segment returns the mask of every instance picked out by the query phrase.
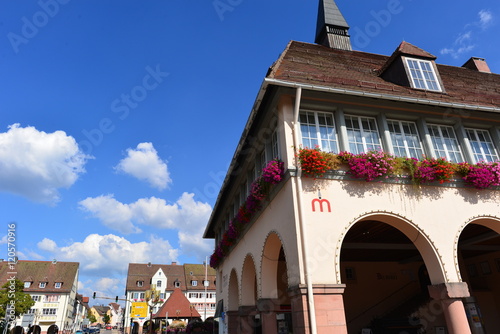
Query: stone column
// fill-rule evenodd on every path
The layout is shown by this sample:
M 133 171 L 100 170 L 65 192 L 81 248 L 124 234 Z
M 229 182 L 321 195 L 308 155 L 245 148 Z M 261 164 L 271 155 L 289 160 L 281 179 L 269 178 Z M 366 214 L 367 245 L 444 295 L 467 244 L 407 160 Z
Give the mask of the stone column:
M 347 327 L 343 299 L 343 295 L 345 288 L 345 284 L 314 284 L 313 289 L 315 312 L 315 317 L 318 334 L 347 334 Z M 294 328 L 298 330 L 297 333 L 310 334 L 310 326 L 307 287 L 304 285 L 300 285 L 290 290 L 290 295 L 292 303 L 292 313 Z
M 435 285 L 430 285 L 428 288 L 430 296 L 434 299 L 440 301 L 444 314 L 447 325 L 448 333 L 451 334 L 469 334 L 471 333 L 462 298 L 468 297 L 470 296 L 466 282 L 456 282 L 454 283 L 443 283 Z
M 227 311 L 226 314 L 226 320 L 228 331 L 228 333 L 233 333 L 238 334 L 240 333 L 239 328 L 239 318 L 238 311 Z
M 256 326 L 255 317 L 258 313 L 257 307 L 255 306 L 241 306 L 240 305 L 238 313 L 239 311 L 240 333 L 243 334 L 253 334 Z
M 264 298 L 258 300 L 257 304 L 257 308 L 260 314 L 262 325 L 262 333 L 267 334 L 275 334 L 277 331 L 277 325 L 276 310 L 277 306 L 275 305 L 280 305 L 279 301 L 272 299 Z

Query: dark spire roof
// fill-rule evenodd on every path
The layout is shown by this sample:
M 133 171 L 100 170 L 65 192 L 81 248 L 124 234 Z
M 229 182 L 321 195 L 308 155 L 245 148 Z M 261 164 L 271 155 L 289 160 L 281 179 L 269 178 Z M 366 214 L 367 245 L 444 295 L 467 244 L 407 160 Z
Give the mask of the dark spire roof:
M 320 44 L 334 48 L 351 50 L 349 36 L 347 32 L 349 27 L 344 17 L 340 11 L 334 0 L 320 0 L 318 8 L 317 27 L 316 32 L 315 43 Z M 332 35 L 337 36 L 332 41 Z

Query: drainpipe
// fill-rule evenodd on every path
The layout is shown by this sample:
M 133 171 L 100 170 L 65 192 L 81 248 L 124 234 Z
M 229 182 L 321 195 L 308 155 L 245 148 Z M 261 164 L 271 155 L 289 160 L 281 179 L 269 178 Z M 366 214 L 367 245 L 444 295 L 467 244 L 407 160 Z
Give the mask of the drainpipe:
M 309 274 L 309 269 L 307 251 L 308 251 L 306 233 L 306 229 L 304 225 L 304 221 L 302 207 L 302 193 L 303 189 L 301 175 L 302 173 L 300 168 L 296 165 L 296 191 L 298 206 L 297 205 L 298 213 L 298 222 L 301 236 L 302 250 L 302 256 L 304 267 L 308 299 L 309 316 L 310 330 L 311 334 L 317 334 L 316 316 L 312 283 Z M 295 154 L 299 144 L 299 139 L 298 135 L 299 131 L 299 124 L 298 120 L 300 108 L 300 104 L 302 92 L 302 88 L 300 86 L 296 88 L 296 95 L 294 111 L 293 128 L 293 143 Z

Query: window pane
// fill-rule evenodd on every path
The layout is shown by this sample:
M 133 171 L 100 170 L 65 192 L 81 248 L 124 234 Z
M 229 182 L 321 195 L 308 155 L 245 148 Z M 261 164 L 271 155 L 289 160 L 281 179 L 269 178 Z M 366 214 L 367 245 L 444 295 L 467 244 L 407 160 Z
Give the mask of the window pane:
M 454 162 L 463 162 L 463 157 L 457 140 L 454 132 L 453 128 L 449 126 L 435 125 L 429 125 L 429 131 L 435 152 L 437 157 L 441 157 L 445 158 L 449 161 Z
M 303 147 L 313 148 L 317 146 L 324 151 L 338 153 L 338 147 L 333 117 L 333 114 L 329 113 L 304 111 L 306 112 L 301 112 L 300 118 L 301 122 L 301 127 L 302 143 Z
M 417 128 L 415 123 L 411 122 L 392 120 L 388 120 L 389 129 L 391 136 L 392 143 L 395 155 L 402 157 L 408 157 L 421 158 L 423 154 L 423 151 L 420 143 L 420 139 L 418 135 Z
M 356 154 L 364 153 L 370 151 L 376 151 L 382 149 L 380 142 L 380 139 L 376 125 L 375 119 L 371 118 L 354 116 L 346 116 L 346 125 L 349 143 L 349 149 L 351 153 Z
M 489 162 L 497 161 L 499 160 L 497 152 L 489 134 L 487 130 L 473 129 L 466 129 L 466 133 L 470 143 L 473 152 L 473 156 L 475 160 L 475 163 L 482 161 Z

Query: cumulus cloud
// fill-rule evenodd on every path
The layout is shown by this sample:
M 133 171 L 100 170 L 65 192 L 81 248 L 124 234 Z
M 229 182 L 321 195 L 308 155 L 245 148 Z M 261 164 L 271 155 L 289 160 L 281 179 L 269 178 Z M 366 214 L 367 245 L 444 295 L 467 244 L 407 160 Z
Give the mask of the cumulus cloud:
M 91 213 L 105 225 L 110 228 L 123 233 L 133 233 L 141 230 L 135 225 L 140 224 L 150 226 L 162 229 L 173 229 L 178 231 L 179 243 L 182 251 L 192 254 L 205 254 L 209 252 L 212 244 L 207 240 L 203 240 L 202 236 L 204 229 L 212 210 L 209 204 L 195 201 L 193 193 L 183 193 L 179 199 L 173 204 L 169 204 L 163 199 L 155 197 L 145 198 L 139 199 L 135 202 L 128 204 L 119 202 L 111 195 L 101 196 L 93 198 L 88 198 L 80 202 L 80 208 Z
M 174 249 L 167 240 L 153 236 L 147 241 L 133 243 L 126 239 L 112 234 L 105 235 L 91 234 L 82 241 L 66 246 L 58 246 L 55 241 L 45 238 L 37 244 L 38 248 L 45 251 L 49 251 L 57 260 L 64 261 L 72 261 L 80 263 L 80 270 L 88 275 L 99 275 L 99 277 L 112 277 L 117 274 L 122 275 L 127 272 L 128 263 L 144 263 L 148 262 L 159 263 L 166 263 L 170 261 L 176 261 L 179 253 L 178 249 Z M 103 280 L 99 286 L 104 289 L 107 286 L 110 290 L 110 285 L 117 283 L 112 280 Z M 127 262 L 122 260 L 127 258 Z
M 103 195 L 93 198 L 89 197 L 79 202 L 80 208 L 93 214 L 93 216 L 97 218 L 106 226 L 113 230 L 115 230 L 125 234 L 136 233 L 142 232 L 139 228 L 135 227 L 131 220 L 133 214 L 129 205 L 123 204 L 115 199 L 114 199 L 113 195 Z
M 81 152 L 74 138 L 61 131 L 56 131 L 52 133 L 47 133 L 30 126 L 21 128 L 19 124 L 10 125 L 7 132 L 0 133 L 0 190 L 20 195 L 34 201 L 50 204 L 55 204 L 60 200 L 59 189 L 71 187 L 77 180 L 81 174 L 85 172 L 84 165 L 90 157 Z
M 443 55 L 449 55 L 456 59 L 469 52 L 473 50 L 476 46 L 474 40 L 475 33 L 477 33 L 478 27 L 483 30 L 486 30 L 492 23 L 494 19 L 493 15 L 490 11 L 486 10 L 482 10 L 478 12 L 479 20 L 465 25 L 464 32 L 459 33 L 452 46 L 441 49 L 440 52 Z
M 147 142 L 138 144 L 136 149 L 127 148 L 127 156 L 119 162 L 119 163 L 115 168 L 116 170 L 130 175 L 142 181 L 148 182 L 151 186 L 160 190 L 164 190 L 172 181 L 170 177 L 166 162 L 160 159 L 157 152 L 151 143 Z

